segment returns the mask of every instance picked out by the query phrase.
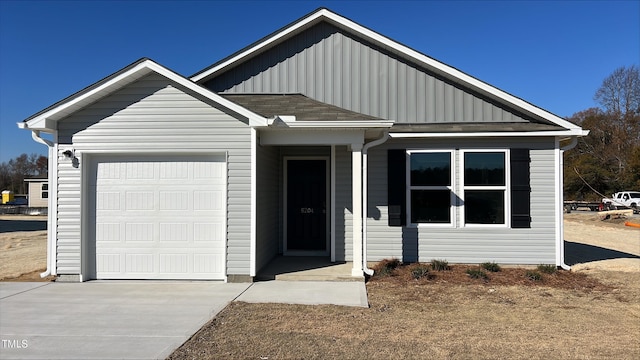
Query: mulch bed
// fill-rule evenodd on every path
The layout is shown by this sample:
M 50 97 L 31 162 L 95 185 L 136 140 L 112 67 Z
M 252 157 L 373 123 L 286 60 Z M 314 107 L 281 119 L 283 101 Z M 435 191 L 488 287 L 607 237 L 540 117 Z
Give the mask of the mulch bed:
M 425 263 L 402 264 L 389 260 L 383 260 L 374 267 L 375 273 L 368 281 L 373 282 L 389 282 L 397 285 L 408 284 L 452 284 L 456 285 L 475 284 L 484 284 L 492 286 L 543 286 L 561 289 L 589 291 L 602 291 L 611 290 L 610 286 L 603 284 L 596 279 L 585 274 L 562 270 L 558 270 L 551 274 L 545 273 L 535 268 L 507 267 L 500 267 L 500 271 L 492 272 L 484 269 L 479 265 L 448 265 L 449 270 L 434 270 L 431 264 Z M 477 271 L 483 271 L 487 278 L 474 278 L 467 273 L 468 270 Z M 417 268 L 428 268 L 428 273 L 416 279 L 413 272 Z M 532 273 L 539 275 L 540 280 L 532 280 Z

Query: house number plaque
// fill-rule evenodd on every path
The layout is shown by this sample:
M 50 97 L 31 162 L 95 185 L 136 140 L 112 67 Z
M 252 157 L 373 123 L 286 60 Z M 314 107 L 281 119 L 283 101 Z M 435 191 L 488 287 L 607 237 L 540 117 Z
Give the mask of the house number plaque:
M 300 213 L 305 214 L 312 214 L 314 213 L 314 209 L 312 208 L 304 208 L 304 207 L 300 209 Z

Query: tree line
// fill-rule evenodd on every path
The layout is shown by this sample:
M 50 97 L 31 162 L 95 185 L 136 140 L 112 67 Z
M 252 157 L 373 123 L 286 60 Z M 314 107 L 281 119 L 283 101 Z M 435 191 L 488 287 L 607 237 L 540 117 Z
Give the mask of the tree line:
M 33 153 L 29 155 L 23 153 L 19 156 L 6 162 L 0 163 L 0 191 L 9 190 L 16 194 L 27 194 L 27 186 L 24 180 L 26 178 L 47 175 L 48 158 L 45 156 Z
M 577 200 L 598 200 L 604 195 L 609 196 L 613 193 L 624 190 L 640 190 L 640 72 L 638 66 L 620 67 L 603 80 L 602 84 L 595 94 L 594 99 L 600 106 L 578 112 L 566 119 L 590 131 L 588 136 L 580 138 L 575 148 L 564 153 L 564 199 Z

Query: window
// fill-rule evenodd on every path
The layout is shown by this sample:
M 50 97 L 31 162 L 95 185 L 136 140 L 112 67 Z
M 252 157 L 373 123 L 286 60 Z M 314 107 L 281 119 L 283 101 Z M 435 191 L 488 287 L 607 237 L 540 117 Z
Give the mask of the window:
M 435 224 L 452 224 L 453 213 L 452 198 L 453 177 L 452 166 L 452 151 L 416 151 L 409 153 L 409 186 L 410 222 L 414 224 L 422 223 Z
M 41 198 L 43 199 L 47 199 L 48 197 L 48 184 L 44 183 L 46 184 L 42 184 L 41 189 Z
M 389 219 L 388 226 L 424 225 L 433 226 L 462 226 L 479 227 L 484 226 L 507 227 L 515 229 L 531 228 L 531 158 L 530 149 L 522 148 L 510 149 L 436 150 L 421 150 L 389 149 L 387 155 L 387 188 Z
M 463 155 L 463 174 L 462 187 L 464 214 L 464 224 L 506 224 L 507 194 L 507 151 L 495 151 L 477 152 L 465 151 Z

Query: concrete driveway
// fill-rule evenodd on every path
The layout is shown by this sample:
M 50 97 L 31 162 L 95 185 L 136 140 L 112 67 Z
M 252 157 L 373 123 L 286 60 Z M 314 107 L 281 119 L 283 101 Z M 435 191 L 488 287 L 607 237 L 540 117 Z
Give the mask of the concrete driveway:
M 164 359 L 230 302 L 246 290 L 252 284 L 246 283 L 125 281 L 94 281 L 85 283 L 0 283 L 0 359 L 7 359 Z
M 42 283 L 0 282 L 0 359 L 164 359 L 228 304 L 233 301 L 303 304 L 331 304 L 345 306 L 368 307 L 365 282 L 296 281 L 271 281 L 255 283 L 232 283 L 175 281 L 92 281 L 84 283 Z

